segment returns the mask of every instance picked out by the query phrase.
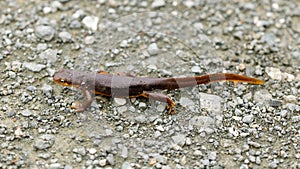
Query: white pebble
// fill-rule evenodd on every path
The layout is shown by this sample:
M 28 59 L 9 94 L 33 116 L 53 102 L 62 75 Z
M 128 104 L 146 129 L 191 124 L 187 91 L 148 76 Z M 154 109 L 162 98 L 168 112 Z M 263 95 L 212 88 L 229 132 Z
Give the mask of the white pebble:
M 82 22 L 85 26 L 93 31 L 96 31 L 97 30 L 99 18 L 95 16 L 87 16 L 83 18 Z

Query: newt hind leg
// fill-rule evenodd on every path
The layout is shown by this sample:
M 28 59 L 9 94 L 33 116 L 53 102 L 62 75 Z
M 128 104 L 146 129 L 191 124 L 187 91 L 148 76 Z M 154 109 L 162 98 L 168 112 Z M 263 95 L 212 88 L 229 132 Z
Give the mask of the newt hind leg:
M 168 115 L 171 115 L 173 110 L 173 114 L 176 114 L 176 109 L 174 109 L 175 103 L 167 96 L 161 93 L 155 93 L 146 91 L 142 91 L 144 92 L 139 96 L 142 96 L 146 98 L 150 98 L 155 100 L 158 101 L 167 103 L 168 105 L 167 110 L 168 108 Z

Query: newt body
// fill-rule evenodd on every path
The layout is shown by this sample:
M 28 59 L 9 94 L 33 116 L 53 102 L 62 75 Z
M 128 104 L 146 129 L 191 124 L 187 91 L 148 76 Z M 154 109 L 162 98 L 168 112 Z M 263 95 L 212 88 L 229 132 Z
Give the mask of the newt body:
M 229 81 L 237 83 L 240 82 L 246 82 L 252 84 L 263 84 L 264 82 L 262 80 L 236 74 L 224 73 L 211 74 L 207 75 L 190 77 L 170 78 L 156 78 L 142 77 L 124 76 L 118 75 L 106 74 L 95 72 L 89 72 L 79 71 L 68 69 L 63 69 L 56 73 L 53 78 L 54 82 L 55 82 L 64 86 L 71 86 L 76 87 L 81 89 L 86 99 L 86 101 L 82 103 L 77 103 L 71 107 L 75 108 L 77 112 L 84 111 L 92 102 L 92 94 L 97 94 L 105 96 L 114 97 L 142 97 L 151 98 L 158 101 L 165 102 L 168 104 L 168 114 L 170 114 L 175 104 L 170 98 L 165 95 L 158 93 L 152 91 L 159 90 L 172 90 L 180 88 L 188 87 L 192 87 L 200 84 L 204 84 L 221 81 Z

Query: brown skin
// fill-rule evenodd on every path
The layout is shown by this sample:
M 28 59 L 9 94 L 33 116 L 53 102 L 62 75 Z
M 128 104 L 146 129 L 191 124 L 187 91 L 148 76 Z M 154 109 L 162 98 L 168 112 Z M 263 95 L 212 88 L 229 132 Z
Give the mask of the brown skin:
M 76 104 L 70 107 L 74 108 L 78 112 L 84 111 L 92 102 L 92 95 L 95 94 L 112 97 L 140 97 L 151 98 L 158 101 L 162 102 L 166 102 L 168 105 L 168 114 L 170 114 L 175 104 L 169 97 L 160 93 L 154 93 L 153 90 L 172 90 L 180 88 L 188 87 L 192 87 L 201 84 L 206 84 L 214 82 L 224 81 L 228 81 L 236 83 L 243 82 L 261 85 L 265 83 L 262 80 L 236 74 L 224 73 L 211 74 L 207 75 L 190 77 L 174 78 L 159 78 L 139 77 L 116 75 L 108 74 L 104 72 L 89 72 L 79 71 L 68 69 L 62 69 L 54 75 L 53 79 L 55 83 L 60 84 L 64 86 L 71 86 L 76 87 L 81 89 L 86 100 L 82 103 L 74 103 Z

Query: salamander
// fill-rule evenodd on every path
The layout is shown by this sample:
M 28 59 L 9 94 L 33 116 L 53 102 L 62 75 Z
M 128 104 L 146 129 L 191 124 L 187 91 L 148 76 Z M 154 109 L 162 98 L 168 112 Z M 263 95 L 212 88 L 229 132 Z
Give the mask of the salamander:
M 251 84 L 260 85 L 264 84 L 263 80 L 258 79 L 242 75 L 235 74 L 229 73 L 222 73 L 210 74 L 199 76 L 186 77 L 170 78 L 158 78 L 142 77 L 138 77 L 127 75 L 119 75 L 109 74 L 105 72 L 89 72 L 67 69 L 62 69 L 54 75 L 53 79 L 55 83 L 60 84 L 64 86 L 72 86 L 80 89 L 82 92 L 85 99 L 82 103 L 76 102 L 70 107 L 75 109 L 78 113 L 83 111 L 91 105 L 93 98 L 93 94 L 98 94 L 104 96 L 124 98 L 141 97 L 150 98 L 162 102 L 166 102 L 167 106 L 168 114 L 172 114 L 172 110 L 176 112 L 174 108 L 175 104 L 169 97 L 161 93 L 156 93 L 155 90 L 171 90 L 188 87 L 192 87 L 201 84 L 206 84 L 214 82 L 224 81 L 228 81 L 236 83 L 243 82 Z

